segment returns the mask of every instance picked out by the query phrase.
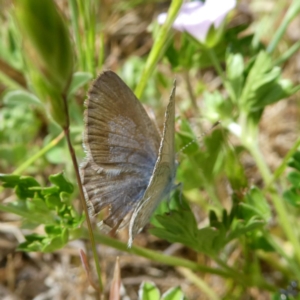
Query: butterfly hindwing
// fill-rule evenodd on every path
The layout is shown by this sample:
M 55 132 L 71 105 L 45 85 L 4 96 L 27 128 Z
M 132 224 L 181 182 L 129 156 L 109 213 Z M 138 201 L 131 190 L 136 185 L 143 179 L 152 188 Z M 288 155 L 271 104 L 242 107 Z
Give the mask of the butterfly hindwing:
M 132 211 L 137 203 L 142 197 L 148 185 L 157 157 L 160 141 L 160 135 L 141 104 L 124 82 L 114 73 L 110 71 L 106 71 L 95 80 L 88 93 L 88 98 L 86 102 L 84 144 L 87 158 L 81 167 L 81 174 L 85 195 L 91 214 L 96 214 L 106 206 L 110 207 L 110 215 L 104 220 L 105 224 L 112 228 L 118 226 L 126 215 Z

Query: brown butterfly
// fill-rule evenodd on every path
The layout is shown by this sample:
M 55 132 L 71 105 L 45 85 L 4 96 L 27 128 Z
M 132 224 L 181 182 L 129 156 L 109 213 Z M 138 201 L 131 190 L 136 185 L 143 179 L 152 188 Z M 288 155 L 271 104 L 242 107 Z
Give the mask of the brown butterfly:
M 123 226 L 126 221 L 126 216 L 130 216 L 129 227 L 129 237 L 128 246 L 131 247 L 134 238 L 148 222 L 155 209 L 160 202 L 175 186 L 174 182 L 176 171 L 174 137 L 175 115 L 175 82 L 166 111 L 163 133 L 161 137 L 156 127 L 149 117 L 141 104 L 127 85 L 113 71 L 105 71 L 94 81 L 88 93 L 86 104 L 85 118 L 84 145 L 86 156 L 85 162 L 81 166 L 81 176 L 87 203 L 91 215 L 97 214 L 105 207 L 109 206 L 109 216 L 99 224 L 103 229 L 115 230 Z

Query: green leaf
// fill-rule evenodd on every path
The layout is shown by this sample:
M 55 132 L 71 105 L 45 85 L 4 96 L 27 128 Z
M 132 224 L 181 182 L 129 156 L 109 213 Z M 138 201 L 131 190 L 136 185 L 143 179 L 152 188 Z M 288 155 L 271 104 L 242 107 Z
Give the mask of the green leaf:
M 252 219 L 247 222 L 247 223 L 242 220 L 240 220 L 235 223 L 235 227 L 230 233 L 227 237 L 227 242 L 229 242 L 234 239 L 243 236 L 249 232 L 251 232 L 257 229 L 261 229 L 265 224 L 263 221 L 259 220 L 257 220 L 254 216 Z
M 287 177 L 287 178 L 290 182 L 295 188 L 300 188 L 300 173 L 298 172 L 290 172 Z
M 155 223 L 156 227 L 150 229 L 150 233 L 162 239 L 164 239 L 172 243 L 181 243 L 199 252 L 205 253 L 209 255 L 214 255 L 219 249 L 220 242 L 216 240 L 219 238 L 223 240 L 223 233 L 219 230 L 210 227 L 204 228 L 199 230 L 193 214 L 190 210 L 182 209 L 179 211 L 173 210 L 172 209 L 168 215 L 155 215 Z
M 42 103 L 35 95 L 25 91 L 21 90 L 16 90 L 18 91 L 12 91 L 7 93 L 3 98 L 3 102 L 6 104 L 10 104 L 27 105 L 42 105 Z
M 287 190 L 283 193 L 283 198 L 290 204 L 295 207 L 300 207 L 300 197 L 299 190 L 295 188 L 291 188 Z
M 232 97 L 232 101 L 239 99 L 241 95 L 244 81 L 244 74 L 243 76 L 244 69 L 244 65 L 243 56 L 240 54 L 229 54 L 227 58 L 226 65 L 226 67 L 227 77 L 234 92 L 234 97 Z
M 288 96 L 292 93 L 292 83 L 287 80 L 283 80 L 280 78 L 281 74 L 281 69 L 278 67 L 273 67 L 270 56 L 265 52 L 261 51 L 257 56 L 255 61 L 253 65 L 250 64 L 251 68 L 246 80 L 246 82 L 239 103 L 240 109 L 247 112 L 251 111 L 262 110 L 265 106 L 278 101 Z
M 42 251 L 46 253 L 49 253 L 57 250 L 61 248 L 65 245 L 62 240 L 61 236 L 56 236 L 52 238 L 46 238 L 43 240 Z
M 244 219 L 249 220 L 254 216 L 258 217 L 262 219 L 266 222 L 270 221 L 272 217 L 271 209 L 268 203 L 261 190 L 260 190 L 256 187 L 252 187 L 245 197 L 245 203 L 240 203 L 241 207 L 243 207 L 243 215 Z
M 50 175 L 49 178 L 50 182 L 59 187 L 60 189 L 60 191 L 65 192 L 70 194 L 73 193 L 74 189 L 73 185 L 68 181 L 64 178 L 63 172 L 54 175 Z
M 69 96 L 75 93 L 79 88 L 83 86 L 90 81 L 93 77 L 94 76 L 90 73 L 86 72 L 77 72 L 73 74 L 72 79 L 68 92 L 68 96 Z
M 158 289 L 154 283 L 150 282 L 143 282 L 139 289 L 139 300 L 160 300 L 160 293 Z
M 180 287 L 174 287 L 165 292 L 162 296 L 161 300 L 182 300 L 186 299 Z
M 69 237 L 69 230 L 66 228 L 64 228 L 61 235 L 62 241 L 64 244 L 68 243 Z
M 31 200 L 32 201 L 27 201 L 27 207 L 29 211 L 43 214 L 43 213 L 47 214 L 49 210 L 44 200 L 38 197 L 36 197 Z
M 228 147 L 227 149 L 226 147 L 226 152 L 225 157 L 226 155 L 225 164 L 225 172 L 227 177 L 230 182 L 231 186 L 233 190 L 239 190 L 247 187 L 248 185 L 247 179 L 243 165 L 241 163 L 237 154 L 240 150 L 238 148 L 232 149 Z
M 233 118 L 233 106 L 231 102 L 226 100 L 222 94 L 220 92 L 216 91 L 212 93 L 209 93 L 205 91 L 203 97 L 204 95 L 204 101 L 205 109 L 203 113 L 210 121 L 214 123 L 220 120 L 226 125 L 227 123 L 231 123 Z
M 55 3 L 51 0 L 36 1 L 34 0 L 15 0 L 15 6 L 17 19 L 24 36 L 25 46 L 26 46 L 28 42 L 31 51 L 27 51 L 27 53 L 31 59 L 48 81 L 60 92 L 64 91 L 70 80 L 73 67 L 73 53 L 68 31 L 61 16 L 58 12 Z
M 63 230 L 60 226 L 56 225 L 52 225 L 53 224 L 49 225 L 47 225 L 44 227 L 45 233 L 48 233 L 46 234 L 53 237 L 54 236 L 60 236 L 62 234 L 62 230 Z
M 28 198 L 33 198 L 35 193 L 37 193 L 33 190 L 31 190 L 31 186 L 32 187 L 40 186 L 38 182 L 33 178 L 29 176 L 21 176 L 19 181 L 17 185 L 15 187 L 15 192 L 17 196 L 21 199 L 25 200 Z
M 295 153 L 289 162 L 288 165 L 293 168 L 299 171 L 300 173 L 300 151 L 296 151 Z
M 57 196 L 59 195 L 48 195 L 46 196 L 45 197 L 45 202 L 48 208 L 52 210 L 61 209 L 62 206 L 64 206 L 64 203 L 61 202 L 59 197 Z
M 7 174 L 0 174 L 0 181 L 2 182 L 2 186 L 5 188 L 13 188 L 18 184 L 20 180 L 20 176 L 19 175 Z
M 33 233 L 35 234 L 26 235 L 25 237 L 26 241 L 22 243 L 18 246 L 18 250 L 30 252 L 39 251 L 41 251 L 41 246 L 44 239 L 44 237 L 40 235 Z

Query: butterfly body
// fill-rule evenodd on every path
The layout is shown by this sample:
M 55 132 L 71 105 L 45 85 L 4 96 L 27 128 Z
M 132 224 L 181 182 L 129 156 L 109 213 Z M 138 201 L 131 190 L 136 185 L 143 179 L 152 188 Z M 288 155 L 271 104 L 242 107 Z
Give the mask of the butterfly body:
M 86 199 L 91 215 L 95 215 L 108 206 L 110 210 L 109 216 L 103 221 L 102 226 L 111 229 L 115 229 L 122 225 L 127 215 L 131 215 L 129 225 L 129 241 L 127 245 L 131 246 L 134 237 L 147 223 L 151 215 L 159 203 L 171 190 L 174 186 L 174 180 L 176 171 L 174 145 L 174 121 L 175 109 L 174 98 L 175 88 L 173 89 L 167 110 L 165 124 L 162 138 L 141 104 L 124 82 L 114 73 L 110 71 L 106 71 L 97 78 L 89 91 L 86 103 L 84 145 L 87 157 L 81 167 L 81 175 Z

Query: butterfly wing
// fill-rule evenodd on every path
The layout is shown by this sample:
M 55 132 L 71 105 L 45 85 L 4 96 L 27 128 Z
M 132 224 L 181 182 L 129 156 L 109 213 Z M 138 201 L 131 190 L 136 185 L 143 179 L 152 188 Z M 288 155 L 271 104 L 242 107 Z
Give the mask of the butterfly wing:
M 160 201 L 167 195 L 168 195 L 174 186 L 174 180 L 176 171 L 175 154 L 175 135 L 174 131 L 175 123 L 175 94 L 176 84 L 175 84 L 171 93 L 170 100 L 165 115 L 165 120 L 162 140 L 161 141 L 158 157 L 148 186 L 143 197 L 136 206 L 131 217 L 129 227 L 129 237 L 128 246 L 131 247 L 134 237 L 148 222 L 150 218 Z
M 157 158 L 160 141 L 160 135 L 141 104 L 127 85 L 112 71 L 106 71 L 95 80 L 88 93 L 88 98 L 86 102 L 84 144 L 86 155 L 85 161 L 81 166 L 81 176 L 85 194 L 91 215 L 98 214 L 105 206 L 110 206 L 110 214 L 103 222 L 111 228 L 118 227 L 126 215 L 132 211 L 136 204 L 142 197 L 148 185 Z

